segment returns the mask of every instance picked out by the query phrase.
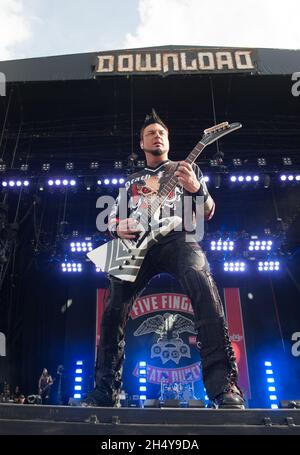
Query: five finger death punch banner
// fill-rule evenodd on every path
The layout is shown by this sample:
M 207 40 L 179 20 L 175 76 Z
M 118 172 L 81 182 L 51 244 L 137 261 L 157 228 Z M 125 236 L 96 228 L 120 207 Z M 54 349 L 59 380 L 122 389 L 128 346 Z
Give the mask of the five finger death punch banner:
M 194 398 L 204 398 L 203 386 L 201 376 L 201 366 L 199 352 L 196 345 L 196 333 L 193 322 L 193 312 L 190 300 L 185 294 L 162 292 L 145 294 L 135 300 L 126 328 L 126 357 L 123 376 L 123 388 L 130 396 L 139 395 L 139 361 L 146 361 L 147 398 L 160 398 L 163 393 L 162 386 L 166 393 L 165 398 L 173 398 L 178 397 L 178 387 L 182 392 L 181 397 L 189 399 Z M 224 299 L 230 337 L 236 355 L 239 372 L 239 384 L 248 399 L 251 398 L 247 359 L 247 355 L 239 288 L 224 288 Z M 101 328 L 101 320 L 107 304 L 107 289 L 97 289 L 96 329 L 96 350 L 99 343 Z

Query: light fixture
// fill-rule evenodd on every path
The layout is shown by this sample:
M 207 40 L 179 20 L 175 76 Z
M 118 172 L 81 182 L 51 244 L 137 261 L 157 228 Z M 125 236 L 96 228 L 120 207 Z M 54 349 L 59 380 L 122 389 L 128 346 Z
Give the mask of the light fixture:
M 229 261 L 231 262 L 226 261 L 225 263 L 224 261 L 224 271 L 227 272 L 244 272 L 245 270 L 245 262 L 241 261 Z
M 50 163 L 43 163 L 42 166 L 42 171 L 49 171 L 51 166 L 50 167 Z
M 123 168 L 123 164 L 122 161 L 114 161 L 114 168 L 117 169 L 121 169 Z
M 257 162 L 258 166 L 266 166 L 267 162 L 266 164 L 266 159 L 262 157 L 261 157 L 257 159 Z
M 258 271 L 263 272 L 267 271 L 270 272 L 275 272 L 280 270 L 280 262 L 278 261 L 270 261 L 266 260 L 268 261 L 259 261 L 258 266 Z
M 289 157 L 284 157 L 282 158 L 283 164 L 283 165 L 288 166 L 292 165 L 293 163 L 292 164 L 292 159 Z

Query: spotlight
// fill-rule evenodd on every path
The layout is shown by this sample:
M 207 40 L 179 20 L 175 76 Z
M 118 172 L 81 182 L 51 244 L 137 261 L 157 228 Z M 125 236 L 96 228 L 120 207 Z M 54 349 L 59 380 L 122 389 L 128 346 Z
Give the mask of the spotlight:
M 42 170 L 45 171 L 49 171 L 51 166 L 50 167 L 50 163 L 43 163 L 42 166 Z
M 258 271 L 263 271 L 261 272 L 267 271 L 271 271 L 271 272 L 280 270 L 280 262 L 278 261 L 260 261 L 258 264 Z
M 230 262 L 224 262 L 224 271 L 227 272 L 244 272 L 245 270 L 245 263 L 240 261 L 234 261 Z
M 266 159 L 261 157 L 262 158 L 258 158 L 257 161 L 258 166 L 266 166 L 267 162 L 266 164 Z
M 219 165 L 219 163 L 217 159 L 211 159 L 210 161 L 210 165 L 211 167 L 215 167 Z
M 61 268 L 62 272 L 72 273 L 73 272 L 82 272 L 82 265 L 81 263 L 69 262 L 65 262 L 61 263 Z
M 66 162 L 65 167 L 66 170 L 73 170 L 74 168 L 74 163 L 72 162 Z
M 94 184 L 94 179 L 89 177 L 87 178 L 85 178 L 84 183 L 85 187 L 87 191 L 90 191 Z
M 242 162 L 240 158 L 234 158 L 233 161 L 233 165 L 236 166 L 241 166 L 242 164 Z
M 20 170 L 24 172 L 28 171 L 29 167 L 29 165 L 27 164 L 23 164 L 20 166 Z
M 6 170 L 6 164 L 5 163 L 1 163 L 0 166 L 0 172 L 5 172 Z
M 114 168 L 117 169 L 121 169 L 123 168 L 123 164 L 122 161 L 114 161 Z
M 213 176 L 213 183 L 215 188 L 218 189 L 220 188 L 221 184 L 221 175 L 219 174 L 217 174 Z
M 99 167 L 99 162 L 95 161 L 94 161 L 90 163 L 89 168 L 92 169 L 98 169 Z
M 70 243 L 70 248 L 72 252 L 83 252 L 92 251 L 93 247 L 91 242 L 90 241 L 86 241 L 80 242 L 79 241 L 75 242 L 74 241 Z
M 273 241 L 269 240 L 251 240 L 249 243 L 248 247 L 249 251 L 269 251 L 272 249 Z M 254 238 L 255 238 L 255 236 L 251 237 Z
M 267 174 L 265 174 L 263 178 L 263 184 L 264 188 L 269 188 L 271 180 L 269 175 Z
M 282 158 L 283 164 L 283 165 L 288 166 L 292 165 L 293 163 L 292 164 L 292 159 L 289 157 L 284 157 Z
M 210 247 L 212 251 L 232 251 L 234 248 L 234 242 L 232 241 L 227 241 L 229 240 L 222 241 L 220 238 L 217 242 L 215 241 L 211 241 L 211 245 Z
M 203 178 L 206 183 L 210 181 L 210 180 L 209 176 L 203 176 Z
M 145 160 L 138 160 L 137 163 L 137 167 L 140 168 L 144 168 L 145 166 Z

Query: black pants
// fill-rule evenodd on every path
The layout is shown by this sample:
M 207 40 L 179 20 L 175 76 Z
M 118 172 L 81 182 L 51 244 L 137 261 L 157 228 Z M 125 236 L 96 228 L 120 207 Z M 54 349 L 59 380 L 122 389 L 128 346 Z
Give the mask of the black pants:
M 96 389 L 114 402 L 121 386 L 125 342 L 124 341 L 126 322 L 130 314 L 133 303 L 152 277 L 157 274 L 165 272 L 173 275 L 179 282 L 191 301 L 194 313 L 195 327 L 197 331 L 197 340 L 202 362 L 202 371 L 204 384 L 209 398 L 212 399 L 222 392 L 230 384 L 235 384 L 237 379 L 237 369 L 233 350 L 228 335 L 222 303 L 216 286 L 209 269 L 208 263 L 205 255 L 198 243 L 185 242 L 185 236 L 153 246 L 148 252 L 134 284 L 111 277 L 108 306 L 103 316 L 101 328 L 101 335 L 95 372 Z

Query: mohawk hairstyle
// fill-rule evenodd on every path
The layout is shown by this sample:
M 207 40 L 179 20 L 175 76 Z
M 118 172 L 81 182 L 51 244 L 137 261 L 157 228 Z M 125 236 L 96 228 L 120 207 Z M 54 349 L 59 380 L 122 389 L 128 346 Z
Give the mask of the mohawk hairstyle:
M 168 129 L 164 122 L 162 121 L 154 109 L 155 108 L 152 108 L 152 112 L 150 114 L 146 115 L 145 119 L 140 131 L 140 137 L 142 140 L 143 136 L 143 132 L 144 130 L 148 125 L 156 123 L 161 125 L 162 127 L 168 131 Z

